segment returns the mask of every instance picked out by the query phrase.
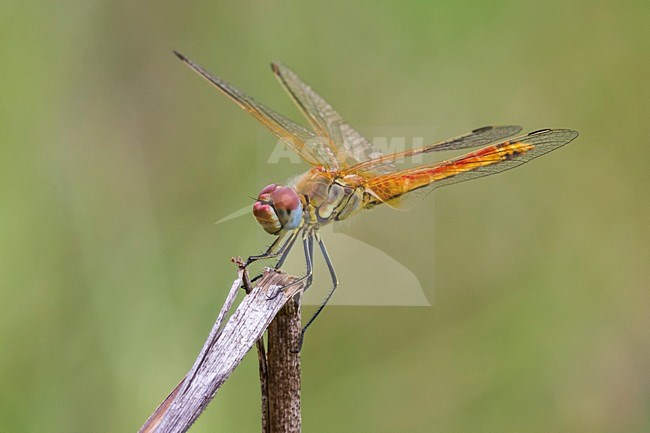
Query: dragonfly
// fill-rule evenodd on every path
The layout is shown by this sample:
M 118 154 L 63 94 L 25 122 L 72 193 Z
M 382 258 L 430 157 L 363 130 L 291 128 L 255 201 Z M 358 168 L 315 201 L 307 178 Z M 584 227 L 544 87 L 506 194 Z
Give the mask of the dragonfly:
M 250 97 L 174 50 L 178 58 L 256 119 L 310 165 L 310 170 L 297 177 L 290 185 L 270 184 L 262 189 L 254 203 L 252 213 L 259 224 L 267 233 L 276 237 L 265 252 L 248 257 L 244 266 L 260 260 L 277 259 L 275 269 L 281 268 L 295 243 L 300 239 L 303 247 L 306 272 L 295 283 L 304 282 L 305 290 L 313 283 L 313 265 L 315 244 L 320 251 L 330 274 L 331 284 L 328 294 L 302 330 L 299 342 L 301 348 L 306 331 L 326 306 L 339 284 L 335 269 L 319 231 L 322 226 L 345 220 L 361 211 L 383 205 L 395 208 L 404 208 L 420 200 L 436 188 L 506 171 L 563 146 L 576 138 L 579 132 L 569 129 L 543 129 L 514 137 L 522 128 L 515 125 L 482 127 L 456 137 L 421 147 L 388 154 L 383 154 L 366 138 L 347 123 L 337 111 L 287 67 L 279 63 L 271 63 L 272 71 L 310 125 L 310 130 L 288 119 Z M 399 169 L 396 164 L 409 158 L 437 152 L 481 148 L 452 159 Z

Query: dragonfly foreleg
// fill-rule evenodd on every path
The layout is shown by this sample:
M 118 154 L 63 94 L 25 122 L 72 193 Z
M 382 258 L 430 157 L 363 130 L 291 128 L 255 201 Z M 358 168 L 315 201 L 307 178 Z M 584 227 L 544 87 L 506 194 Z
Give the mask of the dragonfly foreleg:
M 274 267 L 276 270 L 281 268 L 284 263 L 294 244 L 298 237 L 298 232 L 297 229 L 287 241 L 283 247 L 284 251 L 280 252 L 281 255 L 278 261 Z
M 276 298 L 286 288 L 299 283 L 305 282 L 304 292 L 312 283 L 313 275 L 313 233 L 310 231 L 305 231 L 303 239 L 303 246 L 306 264 L 306 272 L 304 276 L 293 282 L 277 289 L 268 299 L 271 300 Z
M 289 236 L 281 247 L 276 251 L 272 250 L 279 244 L 280 238 L 276 239 L 264 254 L 249 257 L 244 267 L 246 267 L 253 262 L 257 260 L 269 259 L 280 256 L 280 261 L 273 267 L 278 270 L 286 258 L 296 240 L 299 233 L 298 229 L 290 232 Z M 259 273 L 249 281 L 254 282 L 260 279 L 263 275 L 263 273 Z
M 284 232 L 279 235 L 267 249 L 264 253 L 257 255 L 250 256 L 246 261 L 243 267 L 248 267 L 252 263 L 256 261 L 261 260 L 273 258 L 281 255 L 284 251 L 287 245 L 291 241 L 291 237 L 295 235 L 295 231 L 291 232 Z M 284 241 L 285 241 L 280 248 L 276 251 L 276 248 Z M 287 233 L 289 233 L 289 237 L 287 238 Z

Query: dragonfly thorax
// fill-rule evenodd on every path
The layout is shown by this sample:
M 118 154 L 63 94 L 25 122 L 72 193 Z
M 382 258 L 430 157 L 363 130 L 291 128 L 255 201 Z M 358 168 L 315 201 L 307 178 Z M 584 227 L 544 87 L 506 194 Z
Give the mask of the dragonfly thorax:
M 347 218 L 360 208 L 363 202 L 364 190 L 362 186 L 347 182 L 343 179 L 337 177 L 335 173 L 312 170 L 301 177 L 296 184 L 296 191 L 305 198 L 305 215 L 306 223 L 310 225 L 323 225 L 335 221 L 339 221 Z
M 302 203 L 296 191 L 292 188 L 271 184 L 264 188 L 258 196 L 257 200 L 253 206 L 253 213 L 258 222 L 267 233 L 277 235 L 284 231 L 292 230 L 300 226 L 302 219 L 303 208 Z

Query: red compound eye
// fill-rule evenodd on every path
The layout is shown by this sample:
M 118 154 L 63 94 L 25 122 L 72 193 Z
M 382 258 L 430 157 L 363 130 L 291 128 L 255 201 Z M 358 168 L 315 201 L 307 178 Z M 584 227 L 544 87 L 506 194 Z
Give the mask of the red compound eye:
M 302 204 L 296 191 L 291 188 L 271 184 L 262 189 L 258 197 L 258 199 L 253 206 L 253 213 L 257 221 L 268 233 L 276 235 L 283 230 L 291 230 L 299 227 L 302 220 Z
M 273 191 L 277 188 L 277 185 L 275 184 L 271 184 L 262 189 L 259 195 L 260 196 L 262 195 L 271 193 Z
M 283 209 L 289 211 L 293 211 L 297 210 L 301 207 L 301 203 L 299 198 L 297 194 L 293 189 L 286 187 L 277 187 L 271 194 L 271 198 L 276 209 Z

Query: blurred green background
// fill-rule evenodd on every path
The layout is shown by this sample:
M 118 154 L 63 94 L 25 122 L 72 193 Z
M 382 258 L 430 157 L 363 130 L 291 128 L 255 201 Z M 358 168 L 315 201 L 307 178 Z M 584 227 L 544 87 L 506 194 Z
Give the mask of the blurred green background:
M 486 124 L 516 123 L 528 130 L 550 127 L 574 127 L 582 135 L 568 146 L 507 174 L 441 189 L 411 213 L 378 211 L 356 226 L 365 236 L 387 242 L 392 255 L 418 274 L 433 307 L 329 307 L 308 335 L 303 353 L 303 427 L 308 432 L 650 432 L 649 152 L 645 126 L 650 116 L 648 3 L 640 1 L 554 1 L 546 2 L 235 2 L 201 1 L 172 5 L 149 1 L 1 2 L 0 11 L 0 432 L 134 432 L 192 364 L 235 274 L 229 257 L 259 252 L 268 240 L 250 216 L 215 226 L 214 221 L 250 202 L 262 186 L 296 173 L 296 166 L 274 166 L 261 177 L 257 159 L 276 142 L 261 126 L 189 71 L 170 52 L 175 48 L 265 103 L 294 118 L 300 117 L 267 68 L 270 60 L 281 60 L 296 70 L 355 125 L 374 127 L 422 127 L 425 138 L 446 138 Z M 257 363 L 254 355 L 246 358 L 191 431 L 260 432 Z M 358 272 L 374 272 L 365 264 Z

